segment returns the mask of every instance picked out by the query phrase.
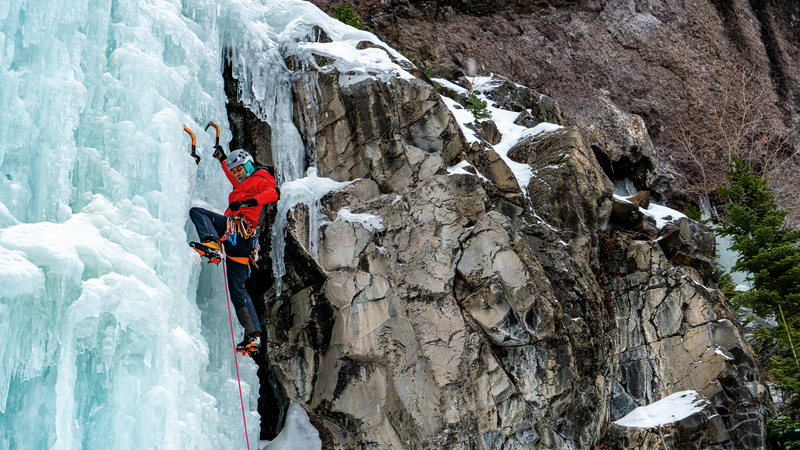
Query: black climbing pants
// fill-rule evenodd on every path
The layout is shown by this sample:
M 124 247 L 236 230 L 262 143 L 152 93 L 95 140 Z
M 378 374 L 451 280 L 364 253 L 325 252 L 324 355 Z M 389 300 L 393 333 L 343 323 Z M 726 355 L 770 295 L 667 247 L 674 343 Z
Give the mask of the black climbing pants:
M 226 266 L 228 289 L 239 323 L 245 328 L 245 335 L 249 335 L 255 332 L 261 332 L 260 323 L 250 296 L 245 287 L 245 282 L 249 275 L 249 269 L 247 265 L 239 263 L 227 258 L 225 262 Z M 194 207 L 188 212 L 201 240 L 211 237 L 219 239 L 227 231 L 227 217 L 201 208 Z M 222 241 L 226 255 L 237 257 L 246 257 L 250 255 L 254 237 L 248 239 L 238 238 L 235 245 L 228 240 Z

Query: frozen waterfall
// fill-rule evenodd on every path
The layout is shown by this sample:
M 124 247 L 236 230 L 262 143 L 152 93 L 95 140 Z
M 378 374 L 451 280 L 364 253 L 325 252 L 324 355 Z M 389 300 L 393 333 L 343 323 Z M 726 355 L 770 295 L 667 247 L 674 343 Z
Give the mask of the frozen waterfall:
M 213 136 L 202 131 L 208 121 L 220 123 L 223 143 L 230 141 L 222 68 L 227 57 L 240 84 L 242 102 L 272 125 L 274 155 L 281 184 L 303 176 L 304 146 L 292 122 L 290 75 L 282 58 L 297 47 L 297 33 L 309 33 L 310 23 L 331 20 L 314 6 L 300 1 L 200 0 L 0 0 L 0 449 L 243 449 L 245 442 L 221 267 L 205 265 L 186 243 L 197 238 L 187 214 L 193 204 L 224 210 L 230 186 L 212 155 Z M 257 380 L 255 364 L 249 359 L 239 360 L 251 448 L 258 448 Z M 195 166 L 184 124 L 196 133 L 202 162 Z

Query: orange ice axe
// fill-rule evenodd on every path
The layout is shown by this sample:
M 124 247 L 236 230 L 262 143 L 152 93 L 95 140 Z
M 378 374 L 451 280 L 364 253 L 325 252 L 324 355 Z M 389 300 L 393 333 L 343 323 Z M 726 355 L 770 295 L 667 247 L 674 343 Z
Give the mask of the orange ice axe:
M 220 132 L 219 126 L 214 122 L 212 121 L 206 125 L 205 130 L 207 131 L 209 127 L 214 127 L 216 131 L 216 139 L 215 148 L 219 146 Z
M 199 165 L 201 158 L 196 152 L 196 138 L 194 134 L 188 127 L 184 126 L 184 131 L 188 133 L 191 137 L 192 141 L 191 154 L 196 160 L 196 164 Z

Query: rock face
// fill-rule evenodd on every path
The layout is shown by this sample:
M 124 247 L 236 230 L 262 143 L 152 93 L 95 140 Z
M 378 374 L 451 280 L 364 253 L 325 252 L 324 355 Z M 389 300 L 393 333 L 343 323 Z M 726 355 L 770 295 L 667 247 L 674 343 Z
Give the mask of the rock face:
M 702 409 L 685 418 L 660 426 L 655 429 L 647 429 L 632 427 L 627 427 L 612 423 L 605 431 L 603 444 L 610 448 L 622 448 L 627 449 L 642 448 L 673 448 L 692 449 L 715 448 L 735 448 L 719 414 L 714 406 L 703 400 L 699 400 Z
M 420 66 L 433 68 L 435 76 L 451 79 L 472 75 L 471 67 L 480 75 L 499 74 L 558 99 L 568 123 L 585 126 L 596 118 L 598 127 L 607 121 L 607 100 L 612 100 L 622 111 L 640 116 L 661 156 L 661 163 L 669 166 L 680 175 L 666 193 L 671 200 L 698 202 L 696 196 L 701 180 L 701 170 L 680 142 L 687 133 L 702 135 L 715 125 L 714 109 L 725 105 L 731 88 L 741 93 L 744 88 L 764 97 L 758 111 L 762 118 L 795 127 L 800 121 L 800 72 L 796 17 L 800 17 L 800 4 L 775 0 L 704 0 L 684 2 L 661 0 L 534 0 L 489 2 L 484 0 L 394 1 L 360 0 L 351 4 L 382 40 L 418 60 Z M 326 12 L 339 0 L 313 0 Z M 649 151 L 632 136 L 642 156 Z M 727 159 L 713 159 L 713 164 L 724 168 Z M 748 88 L 742 85 L 743 78 L 753 85 Z M 616 146 L 616 139 L 607 141 L 608 146 Z M 716 180 L 725 181 L 719 169 Z
M 514 161 L 527 164 L 533 168 L 536 178 L 529 184 L 527 193 L 533 208 L 545 221 L 555 225 L 574 247 L 580 252 L 598 248 L 598 231 L 606 228 L 611 210 L 612 184 L 600 168 L 588 142 L 586 134 L 575 126 L 561 130 L 547 133 L 523 140 L 509 151 L 508 156 Z
M 587 130 L 591 140 L 593 148 L 601 166 L 609 177 L 613 179 L 631 179 L 637 189 L 650 189 L 647 176 L 653 170 L 656 157 L 656 152 L 644 122 L 641 117 L 623 112 L 607 98 L 600 97 L 600 107 L 589 115 L 583 111 L 576 113 L 576 121 L 579 126 Z
M 721 293 L 704 285 L 707 281 L 699 271 L 687 266 L 670 263 L 658 242 L 636 241 L 622 234 L 604 236 L 602 263 L 604 267 L 600 280 L 613 302 L 616 321 L 614 345 L 617 352 L 616 363 L 612 368 L 610 420 L 617 420 L 635 408 L 683 390 L 696 390 L 711 402 L 715 413 L 720 415 L 730 438 L 730 445 L 724 448 L 763 448 L 765 436 L 764 417 L 769 415 L 770 398 L 767 389 L 760 383 L 752 351 L 745 341 Z
M 369 80 L 340 86 L 338 71 L 322 64 L 321 70 L 312 73 L 298 74 L 294 79 L 294 91 L 299 99 L 296 110 L 296 121 L 305 132 L 307 147 L 321 174 L 338 181 L 346 181 L 369 176 L 386 192 L 399 192 L 409 185 L 426 179 L 450 165 L 462 150 L 464 139 L 460 128 L 439 96 L 431 86 L 422 80 L 390 84 L 373 82 Z
M 612 222 L 612 184 L 595 155 L 594 145 L 613 146 L 605 134 L 568 127 L 521 141 L 508 154 L 513 161 L 528 165 L 535 176 L 523 191 L 487 141 L 468 145 L 457 123 L 435 89 L 422 80 L 393 78 L 389 84 L 372 77 L 343 87 L 334 71 L 297 68 L 294 85 L 298 125 L 321 176 L 354 183 L 321 199 L 322 222 L 309 224 L 308 206 L 298 206 L 289 213 L 283 294 L 268 289 L 262 300 L 266 355 L 275 402 L 298 401 L 309 413 L 327 448 L 406 449 L 591 449 L 598 443 L 636 442 L 644 449 L 660 445 L 649 431 L 606 425 L 635 409 L 680 391 L 694 389 L 707 401 L 706 413 L 676 425 L 691 430 L 677 436 L 688 441 L 702 435 L 700 448 L 764 448 L 764 422 L 771 409 L 770 395 L 761 381 L 753 356 L 720 292 L 708 287 L 710 274 L 700 262 L 709 256 L 708 230 L 693 222 L 677 222 L 669 245 L 644 238 L 628 225 Z M 447 173 L 447 168 L 463 159 L 473 162 L 472 173 Z M 319 227 L 319 251 L 313 256 L 307 240 L 310 227 Z M 649 142 L 642 129 L 629 139 Z M 614 128 L 617 139 L 632 127 Z

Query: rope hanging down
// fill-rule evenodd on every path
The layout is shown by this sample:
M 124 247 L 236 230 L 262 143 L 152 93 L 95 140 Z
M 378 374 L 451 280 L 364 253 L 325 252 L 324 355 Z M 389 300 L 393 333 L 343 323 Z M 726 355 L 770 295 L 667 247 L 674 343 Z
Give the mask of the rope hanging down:
M 243 421 L 244 425 L 245 437 L 247 445 L 247 449 L 250 450 L 249 439 L 246 423 L 246 417 L 244 405 L 238 366 L 238 359 L 236 353 L 236 345 L 232 320 L 232 315 L 230 305 L 230 296 L 228 288 L 227 279 L 226 256 L 223 248 L 223 274 L 225 282 L 226 301 L 228 309 L 231 333 L 236 371 L 240 397 Z

